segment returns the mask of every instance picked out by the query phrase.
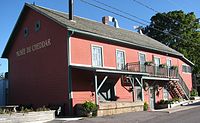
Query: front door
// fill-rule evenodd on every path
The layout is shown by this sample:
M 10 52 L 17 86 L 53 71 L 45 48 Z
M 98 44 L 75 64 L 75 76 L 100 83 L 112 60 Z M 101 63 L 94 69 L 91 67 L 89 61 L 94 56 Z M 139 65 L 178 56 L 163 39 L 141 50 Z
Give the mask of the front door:
M 155 91 L 153 87 L 150 87 L 149 89 L 150 103 L 150 109 L 154 109 L 155 99 Z

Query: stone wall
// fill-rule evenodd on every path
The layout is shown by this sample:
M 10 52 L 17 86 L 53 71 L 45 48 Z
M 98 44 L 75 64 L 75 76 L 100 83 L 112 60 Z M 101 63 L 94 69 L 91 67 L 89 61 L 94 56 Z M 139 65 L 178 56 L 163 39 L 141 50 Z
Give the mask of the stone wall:
M 129 112 L 143 111 L 143 107 L 144 103 L 142 102 L 107 102 L 105 103 L 100 103 L 99 105 L 99 109 L 97 115 L 98 116 L 103 116 L 117 114 Z

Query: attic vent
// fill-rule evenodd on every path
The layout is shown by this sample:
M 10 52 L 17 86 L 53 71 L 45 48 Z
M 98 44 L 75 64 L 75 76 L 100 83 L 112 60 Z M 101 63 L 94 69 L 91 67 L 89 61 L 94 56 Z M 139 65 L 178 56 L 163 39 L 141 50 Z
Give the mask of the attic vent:
M 114 27 L 119 28 L 119 25 L 117 19 L 113 17 L 109 16 L 105 16 L 103 17 L 102 18 L 102 23 L 107 25 L 109 21 L 110 22 L 114 22 Z
M 29 33 L 29 31 L 27 27 L 25 27 L 24 30 L 24 37 L 27 37 Z
M 40 30 L 41 25 L 39 20 L 35 22 L 35 30 L 36 32 Z

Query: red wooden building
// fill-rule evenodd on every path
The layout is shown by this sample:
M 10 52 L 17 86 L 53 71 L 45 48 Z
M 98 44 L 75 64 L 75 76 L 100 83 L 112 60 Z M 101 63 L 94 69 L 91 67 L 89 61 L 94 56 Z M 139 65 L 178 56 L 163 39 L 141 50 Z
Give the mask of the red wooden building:
M 88 101 L 92 101 L 99 105 L 105 102 L 129 102 L 134 103 L 146 101 L 153 110 L 155 102 L 164 99 L 168 99 L 174 97 L 189 99 L 189 93 L 192 88 L 191 67 L 194 64 L 191 62 L 180 53 L 172 49 L 149 37 L 130 31 L 119 28 L 116 19 L 111 17 L 103 17 L 103 23 L 93 21 L 79 17 L 73 16 L 68 17 L 68 14 L 50 9 L 30 4 L 25 4 L 3 53 L 2 57 L 8 59 L 9 63 L 9 104 L 31 104 L 34 106 L 39 106 L 53 104 L 64 105 L 67 111 L 71 111 L 76 104 Z M 114 22 L 115 28 L 106 24 L 110 20 Z

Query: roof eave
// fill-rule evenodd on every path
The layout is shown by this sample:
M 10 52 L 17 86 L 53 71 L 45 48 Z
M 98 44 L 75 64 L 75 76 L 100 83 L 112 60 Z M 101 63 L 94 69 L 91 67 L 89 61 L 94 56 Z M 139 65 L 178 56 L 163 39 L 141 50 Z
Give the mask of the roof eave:
M 185 57 L 183 55 L 182 58 L 185 62 L 191 66 L 194 66 L 195 64 Z

